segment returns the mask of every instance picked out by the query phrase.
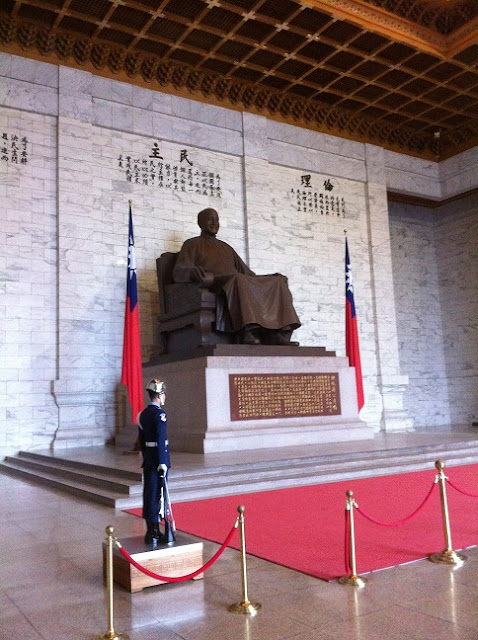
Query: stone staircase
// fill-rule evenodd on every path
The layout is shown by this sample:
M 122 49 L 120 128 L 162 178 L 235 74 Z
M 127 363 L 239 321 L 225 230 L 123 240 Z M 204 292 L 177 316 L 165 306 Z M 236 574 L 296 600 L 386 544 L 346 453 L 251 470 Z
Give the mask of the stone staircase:
M 190 470 L 171 470 L 170 483 L 173 501 L 177 503 L 200 499 L 298 486 L 333 482 L 422 470 L 430 470 L 431 476 L 435 471 L 434 464 L 437 459 L 443 460 L 447 467 L 469 464 L 478 462 L 478 440 L 471 440 L 435 445 L 426 445 L 364 452 L 346 453 L 249 463 L 234 464 Z M 0 465 L 0 471 L 74 494 L 85 499 L 101 503 L 114 508 L 122 509 L 140 507 L 142 503 L 141 473 L 32 452 L 21 451 L 18 455 L 7 457 Z

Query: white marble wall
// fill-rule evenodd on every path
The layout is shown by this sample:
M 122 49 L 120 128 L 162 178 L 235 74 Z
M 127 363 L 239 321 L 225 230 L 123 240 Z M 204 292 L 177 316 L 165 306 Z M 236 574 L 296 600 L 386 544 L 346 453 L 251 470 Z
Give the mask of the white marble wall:
M 390 151 L 385 150 L 384 155 L 386 184 L 389 191 L 403 194 L 416 196 L 433 200 L 438 200 L 442 199 L 443 195 L 444 186 L 441 180 L 440 167 L 438 163 L 404 155 Z
M 473 148 L 450 158 L 440 163 L 439 168 L 440 181 L 442 185 L 442 198 L 448 198 L 458 195 L 466 191 L 475 189 L 477 184 L 478 162 L 478 148 Z
M 469 424 L 478 417 L 478 217 L 478 196 L 474 194 L 440 207 L 435 224 L 435 237 L 441 312 L 444 337 L 444 348 L 451 422 L 455 424 Z
M 442 187 L 438 165 L 399 156 L 374 147 L 270 121 L 263 117 L 231 111 L 94 76 L 86 72 L 0 54 L 0 129 L 18 131 L 31 140 L 31 156 L 25 168 L 0 162 L 0 191 L 7 205 L 1 212 L 0 242 L 7 248 L 0 257 L 3 300 L 0 304 L 2 346 L 0 388 L 1 451 L 38 446 L 99 443 L 112 434 L 123 416 L 124 390 L 119 383 L 123 332 L 124 285 L 126 272 L 128 199 L 133 200 L 143 362 L 155 352 L 158 306 L 155 259 L 164 250 L 178 250 L 183 240 L 197 233 L 196 214 L 211 205 L 221 212 L 221 238 L 231 243 L 258 273 L 280 271 L 287 275 L 303 327 L 296 333 L 302 344 L 323 345 L 344 354 L 344 227 L 348 234 L 354 274 L 366 399 L 362 417 L 377 429 L 409 425 L 400 403 L 413 364 L 399 354 L 394 302 L 386 187 L 405 192 L 418 191 L 439 199 Z M 222 198 L 128 181 L 118 161 L 120 156 L 145 158 L 156 140 L 166 161 L 186 149 L 196 165 L 221 174 Z M 291 191 L 306 173 L 316 189 L 328 178 L 346 202 L 346 219 L 297 210 Z M 27 409 L 21 387 L 22 380 L 35 381 L 36 400 Z
M 444 347 L 444 337 L 439 290 L 439 274 L 435 246 L 435 232 L 436 212 L 426 208 L 389 202 L 394 279 L 394 287 L 398 324 L 397 322 L 401 365 L 407 371 L 410 383 L 405 395 L 405 404 L 417 427 L 450 425 L 450 411 L 448 399 L 448 383 Z
M 406 395 L 406 405 L 418 426 L 457 424 L 469 425 L 477 413 L 478 403 L 478 299 L 476 282 L 478 278 L 478 202 L 476 196 L 468 196 L 449 204 L 432 209 L 390 202 L 390 215 L 393 252 L 394 280 L 399 333 L 401 366 L 408 371 L 410 382 Z
M 51 392 L 51 381 L 55 378 L 57 369 L 57 311 L 56 192 L 56 121 L 54 117 L 0 107 L 0 196 L 2 201 L 0 231 L 0 446 L 4 450 L 35 446 L 48 446 L 57 425 L 57 410 Z M 5 160 L 3 149 L 7 147 L 7 158 L 11 153 L 11 136 L 26 138 L 26 165 Z M 22 100 L 26 94 L 20 92 L 19 96 Z

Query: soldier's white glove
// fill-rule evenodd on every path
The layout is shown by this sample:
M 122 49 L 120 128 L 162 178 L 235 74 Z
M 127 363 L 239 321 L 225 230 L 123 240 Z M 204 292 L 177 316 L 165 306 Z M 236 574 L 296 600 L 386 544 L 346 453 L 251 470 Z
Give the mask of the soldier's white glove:
M 157 468 L 158 473 L 159 472 L 162 472 L 164 476 L 166 474 L 168 469 L 167 465 L 164 464 L 160 464 Z

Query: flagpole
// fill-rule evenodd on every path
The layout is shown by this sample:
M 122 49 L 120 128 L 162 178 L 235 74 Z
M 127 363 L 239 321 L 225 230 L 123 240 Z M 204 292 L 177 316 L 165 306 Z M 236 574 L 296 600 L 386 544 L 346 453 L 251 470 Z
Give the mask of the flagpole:
M 137 425 L 137 415 L 144 407 L 141 353 L 139 316 L 135 253 L 134 248 L 134 238 L 132 212 L 132 199 L 128 199 L 129 209 L 128 254 L 126 288 L 126 296 L 124 326 L 123 356 L 121 382 L 127 386 L 128 398 L 132 411 L 132 423 Z
M 346 355 L 349 359 L 349 365 L 355 368 L 355 372 L 357 396 L 357 401 L 358 411 L 360 411 L 364 405 L 364 399 L 360 352 L 358 331 L 354 297 L 354 289 L 350 257 L 348 247 L 347 232 L 344 228 L 345 240 L 345 319 L 345 349 Z

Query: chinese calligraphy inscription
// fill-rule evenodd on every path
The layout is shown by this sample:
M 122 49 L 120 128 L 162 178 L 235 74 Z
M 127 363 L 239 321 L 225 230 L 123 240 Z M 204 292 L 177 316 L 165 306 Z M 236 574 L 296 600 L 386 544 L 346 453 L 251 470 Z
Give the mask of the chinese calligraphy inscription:
M 173 191 L 190 192 L 205 196 L 222 198 L 221 177 L 217 171 L 196 166 L 188 149 L 180 149 L 177 157 L 173 157 L 170 152 L 167 158 L 158 141 L 153 141 L 149 154 L 145 157 L 136 158 L 128 154 L 121 154 L 118 158 L 118 168 L 122 170 L 127 181 L 134 184 L 140 184 L 146 186 L 153 186 Z
M 305 373 L 303 374 L 229 374 L 230 408 L 232 421 L 299 417 L 341 415 L 338 373 Z
M 302 212 L 315 213 L 324 216 L 329 216 L 342 218 L 346 217 L 346 207 L 345 198 L 337 192 L 337 185 L 329 178 L 324 178 L 320 190 L 313 187 L 311 174 L 304 174 L 300 176 L 300 183 L 298 187 L 290 189 L 290 193 L 295 199 L 295 203 L 297 212 Z
M 28 160 L 27 146 L 28 142 L 26 137 L 21 137 L 16 134 L 10 134 L 3 132 L 0 141 L 0 160 L 12 164 L 27 164 Z

